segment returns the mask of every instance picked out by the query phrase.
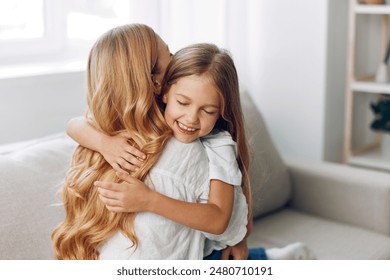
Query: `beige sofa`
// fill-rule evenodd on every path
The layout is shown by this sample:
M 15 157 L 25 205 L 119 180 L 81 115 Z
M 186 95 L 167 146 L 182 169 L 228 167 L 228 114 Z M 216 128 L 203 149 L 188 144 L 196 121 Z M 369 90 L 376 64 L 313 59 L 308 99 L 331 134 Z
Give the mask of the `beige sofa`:
M 250 136 L 253 159 L 251 178 L 253 193 L 254 228 L 250 238 L 250 245 L 268 247 L 281 246 L 298 241 L 306 243 L 315 253 L 318 259 L 390 259 L 390 174 L 360 169 L 342 165 L 294 159 L 282 159 L 274 147 L 260 115 L 247 95 L 243 94 L 243 104 Z M 0 148 L 0 259 L 53 259 L 50 237 L 51 230 L 63 219 L 64 215 L 58 191 L 70 162 L 71 156 L 76 144 L 64 134 L 57 134 L 25 143 Z

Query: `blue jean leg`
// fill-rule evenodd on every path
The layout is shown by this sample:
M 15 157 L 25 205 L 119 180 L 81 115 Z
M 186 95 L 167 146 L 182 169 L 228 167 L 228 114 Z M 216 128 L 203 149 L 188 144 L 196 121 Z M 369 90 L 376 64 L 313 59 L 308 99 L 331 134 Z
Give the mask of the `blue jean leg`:
M 249 248 L 248 253 L 248 260 L 268 260 L 265 249 L 260 247 L 256 248 Z M 222 255 L 222 251 L 213 251 L 211 254 L 205 257 L 204 256 L 204 260 L 221 260 Z
M 264 248 L 259 247 L 257 248 L 249 248 L 248 255 L 248 260 L 268 260 L 268 258 L 266 252 Z

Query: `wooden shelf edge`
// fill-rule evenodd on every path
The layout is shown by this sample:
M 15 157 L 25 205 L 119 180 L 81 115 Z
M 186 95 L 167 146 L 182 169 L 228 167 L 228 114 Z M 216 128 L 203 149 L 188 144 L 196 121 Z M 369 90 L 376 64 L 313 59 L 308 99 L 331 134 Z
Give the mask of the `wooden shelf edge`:
M 353 81 L 351 84 L 351 88 L 353 91 L 357 91 L 370 93 L 381 94 L 390 94 L 390 83 L 378 83 L 374 81 L 361 81 L 357 80 L 359 81 Z
M 369 14 L 386 15 L 390 15 L 390 5 L 383 4 L 381 5 L 375 5 L 361 4 L 357 4 L 355 7 L 354 12 L 357 14 Z

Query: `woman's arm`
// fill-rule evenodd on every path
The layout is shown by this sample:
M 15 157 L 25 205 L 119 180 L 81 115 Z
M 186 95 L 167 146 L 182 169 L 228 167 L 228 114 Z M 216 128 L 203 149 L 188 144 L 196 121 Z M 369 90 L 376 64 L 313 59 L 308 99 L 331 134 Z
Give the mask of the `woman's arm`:
M 233 246 L 229 246 L 222 250 L 222 253 L 221 260 L 227 260 L 231 257 L 235 260 L 247 260 L 248 258 L 248 251 L 247 238 L 244 238 L 242 241 Z
M 78 117 L 70 120 L 67 124 L 66 131 L 68 135 L 82 146 L 95 151 L 101 153 L 106 160 L 115 170 L 120 172 L 135 171 L 138 167 L 142 166 L 142 161 L 139 159 L 145 158 L 145 155 L 129 144 L 128 139 L 132 137 L 127 132 L 123 132 L 113 136 L 106 135 L 90 125 L 84 117 Z
M 150 189 L 141 181 L 130 176 L 130 175 L 117 172 L 117 176 L 125 182 L 118 184 L 118 183 L 95 181 L 95 186 L 99 187 L 100 198 L 106 206 L 108 210 L 116 212 L 139 212 L 146 211 L 154 213 L 194 229 L 214 234 L 222 234 L 228 226 L 233 207 L 234 193 L 232 186 L 218 180 L 212 180 L 210 186 L 210 190 L 208 203 L 194 203 L 177 200 L 161 194 Z

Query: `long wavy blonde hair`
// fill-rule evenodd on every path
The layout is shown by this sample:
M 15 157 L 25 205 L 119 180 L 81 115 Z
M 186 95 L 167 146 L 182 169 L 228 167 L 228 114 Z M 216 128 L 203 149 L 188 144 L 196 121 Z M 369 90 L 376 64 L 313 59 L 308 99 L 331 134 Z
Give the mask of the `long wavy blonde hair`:
M 129 132 L 132 136 L 132 145 L 144 152 L 147 156 L 144 166 L 131 175 L 141 180 L 145 179 L 150 169 L 157 160 L 167 140 L 171 135 L 171 131 L 165 122 L 162 113 L 155 100 L 154 93 L 156 89 L 151 77 L 156 71 L 158 56 L 157 36 L 151 28 L 140 24 L 133 24 L 117 27 L 108 31 L 99 38 L 92 48 L 89 55 L 87 74 L 88 88 L 88 108 L 87 117 L 91 125 L 108 135 L 114 135 L 123 131 Z M 137 239 L 133 226 L 135 214 L 129 213 L 115 213 L 108 211 L 100 200 L 94 182 L 98 180 L 105 181 L 120 182 L 113 169 L 105 160 L 100 153 L 78 146 L 74 153 L 70 169 L 67 174 L 62 191 L 62 198 L 66 213 L 66 218 L 52 233 L 55 255 L 57 259 L 99 259 L 99 247 L 118 230 L 122 231 L 132 242 L 133 247 L 137 245 Z

